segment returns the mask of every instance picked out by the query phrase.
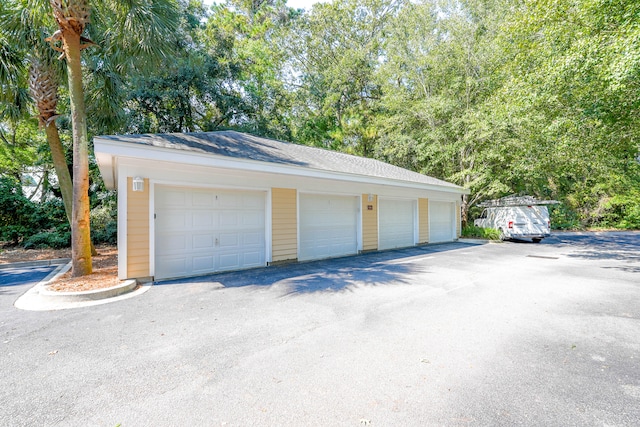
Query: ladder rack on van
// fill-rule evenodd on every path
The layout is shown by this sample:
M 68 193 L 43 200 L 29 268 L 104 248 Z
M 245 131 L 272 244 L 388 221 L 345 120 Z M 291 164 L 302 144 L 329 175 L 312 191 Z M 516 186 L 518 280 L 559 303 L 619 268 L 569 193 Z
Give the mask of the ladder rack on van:
M 526 206 L 559 204 L 561 202 L 554 200 L 539 200 L 534 197 L 530 196 L 517 196 L 513 195 L 509 196 L 503 197 L 499 199 L 487 200 L 480 203 L 476 206 L 483 208 L 492 207 Z

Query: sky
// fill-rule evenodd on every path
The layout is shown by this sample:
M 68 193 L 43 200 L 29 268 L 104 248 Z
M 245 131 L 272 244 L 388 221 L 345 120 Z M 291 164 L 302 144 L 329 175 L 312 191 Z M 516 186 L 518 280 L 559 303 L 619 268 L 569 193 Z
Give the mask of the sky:
M 288 7 L 298 8 L 302 8 L 310 10 L 314 3 L 329 1 L 327 0 L 287 0 Z M 211 0 L 203 0 L 204 5 L 210 5 L 214 3 L 222 3 L 224 0 L 217 0 L 219 1 Z

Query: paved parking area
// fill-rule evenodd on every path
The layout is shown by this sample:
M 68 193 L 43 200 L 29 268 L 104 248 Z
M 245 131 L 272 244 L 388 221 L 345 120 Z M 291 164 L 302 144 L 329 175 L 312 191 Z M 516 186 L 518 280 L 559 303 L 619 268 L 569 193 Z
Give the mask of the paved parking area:
M 60 264 L 49 265 L 48 263 L 24 263 L 8 265 L 0 265 L 0 323 L 15 316 L 13 302 L 31 288 L 48 277 L 60 268 Z
M 32 286 L 45 278 L 58 267 L 56 266 L 43 265 L 45 266 L 35 266 L 13 267 L 0 269 L 0 286 L 4 288 L 5 290 L 13 286 L 22 286 L 20 285 Z
M 563 234 L 538 244 L 514 243 L 475 245 L 460 243 L 432 246 L 157 284 L 140 297 L 100 306 L 52 312 L 29 312 L 10 308 L 15 298 L 0 285 L 0 359 L 3 379 L 0 389 L 0 425 L 128 426 L 303 425 L 422 425 L 640 425 L 640 233 L 604 233 L 600 234 Z

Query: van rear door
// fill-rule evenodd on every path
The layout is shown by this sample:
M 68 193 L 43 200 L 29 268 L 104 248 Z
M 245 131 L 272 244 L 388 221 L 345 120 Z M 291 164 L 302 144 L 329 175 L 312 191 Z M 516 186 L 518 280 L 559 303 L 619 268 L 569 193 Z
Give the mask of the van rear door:
M 545 235 L 549 233 L 548 212 L 546 206 L 527 206 L 527 207 L 522 208 L 526 210 L 530 223 L 531 230 L 531 234 L 536 234 Z

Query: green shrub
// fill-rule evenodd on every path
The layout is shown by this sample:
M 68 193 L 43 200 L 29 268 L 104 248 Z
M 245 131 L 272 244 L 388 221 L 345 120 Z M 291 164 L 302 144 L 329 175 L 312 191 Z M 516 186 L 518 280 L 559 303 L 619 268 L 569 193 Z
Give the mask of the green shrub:
M 636 195 L 617 195 L 608 200 L 604 205 L 604 211 L 602 214 L 598 225 L 606 227 L 625 229 L 640 229 L 640 191 Z
M 92 209 L 90 213 L 91 227 L 91 237 L 94 244 L 101 243 L 117 244 L 117 203 L 115 197 L 107 197 L 102 200 L 102 204 Z
M 24 236 L 29 234 L 32 229 L 37 228 L 38 218 L 38 206 L 23 196 L 20 182 L 14 178 L 5 176 L 0 178 L 0 240 L 14 245 L 20 243 Z
M 50 248 L 57 249 L 69 247 L 71 243 L 71 232 L 59 232 L 53 231 L 51 232 L 40 232 L 33 235 L 26 239 L 23 245 L 25 249 L 35 249 Z
M 578 230 L 583 228 L 582 224 L 577 213 L 569 208 L 564 204 L 557 205 L 550 205 L 549 207 L 550 220 L 552 229 L 561 230 Z
M 498 230 L 491 228 L 485 228 L 479 227 L 472 225 L 468 225 L 462 229 L 462 237 L 472 238 L 476 238 L 492 240 L 500 240 L 500 234 Z
M 62 248 L 70 245 L 70 229 L 61 199 L 54 199 L 38 204 L 31 201 L 23 196 L 20 184 L 16 178 L 6 177 L 0 177 L 0 241 L 6 242 L 11 245 L 21 244 L 28 248 L 43 247 Z

